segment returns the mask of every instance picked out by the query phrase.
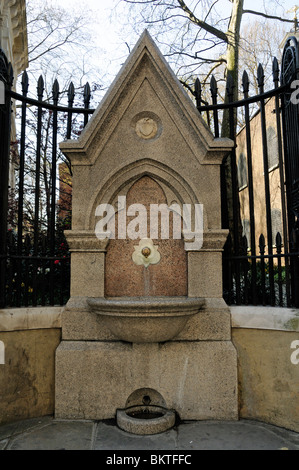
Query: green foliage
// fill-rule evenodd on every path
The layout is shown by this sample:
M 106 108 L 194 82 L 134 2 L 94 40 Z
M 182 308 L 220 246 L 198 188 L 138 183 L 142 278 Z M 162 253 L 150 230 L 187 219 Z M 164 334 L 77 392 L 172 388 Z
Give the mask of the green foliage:
M 248 260 L 239 262 L 239 276 L 234 272 L 232 273 L 231 280 L 231 286 L 224 289 L 224 298 L 228 304 L 237 304 L 237 290 L 239 287 L 240 293 L 241 305 L 254 304 L 254 295 L 256 300 L 257 305 L 271 305 L 270 292 L 269 262 L 256 262 L 256 274 L 254 278 L 253 271 L 252 262 Z M 275 306 L 276 305 L 286 306 L 286 280 L 286 268 L 283 266 L 279 267 L 275 263 L 273 267 L 274 275 Z M 224 277 L 228 274 L 224 272 Z M 235 265 L 234 271 L 236 271 L 236 267 Z

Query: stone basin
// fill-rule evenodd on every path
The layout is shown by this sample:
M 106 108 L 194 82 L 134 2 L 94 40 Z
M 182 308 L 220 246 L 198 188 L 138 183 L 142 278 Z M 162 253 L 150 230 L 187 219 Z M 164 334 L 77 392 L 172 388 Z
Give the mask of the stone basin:
M 175 415 L 174 411 L 163 408 L 159 406 L 149 406 L 139 405 L 123 410 L 117 410 L 116 418 L 117 420 L 117 425 L 123 430 L 132 434 L 145 435 L 149 435 L 161 433 L 167 431 L 175 425 Z
M 177 336 L 185 326 L 189 318 L 199 312 L 204 304 L 204 298 L 174 297 L 124 297 L 122 298 L 88 298 L 87 302 L 91 310 L 101 316 L 101 319 L 110 331 L 117 339 L 128 342 L 140 343 L 163 342 L 170 340 Z

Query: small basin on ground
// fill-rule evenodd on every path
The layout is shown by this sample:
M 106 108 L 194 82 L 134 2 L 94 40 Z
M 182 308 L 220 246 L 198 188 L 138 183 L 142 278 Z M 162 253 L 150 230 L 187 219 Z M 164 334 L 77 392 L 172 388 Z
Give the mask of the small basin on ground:
M 116 417 L 118 426 L 123 430 L 132 434 L 145 435 L 149 435 L 161 433 L 167 431 L 175 425 L 175 412 L 159 406 L 150 406 L 138 405 L 122 410 L 117 410 Z
M 139 343 L 160 342 L 164 342 L 170 340 L 179 334 L 185 326 L 189 318 L 199 312 L 204 304 L 204 299 L 200 298 L 178 297 L 126 297 L 122 298 L 88 298 L 87 301 L 89 308 L 100 316 L 102 321 L 116 338 L 123 341 Z

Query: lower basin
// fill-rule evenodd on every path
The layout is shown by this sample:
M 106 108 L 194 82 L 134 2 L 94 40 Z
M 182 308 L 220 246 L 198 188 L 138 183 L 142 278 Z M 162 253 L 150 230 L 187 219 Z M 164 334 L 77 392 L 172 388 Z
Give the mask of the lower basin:
M 179 334 L 185 326 L 189 318 L 198 313 L 204 304 L 204 299 L 200 298 L 178 297 L 127 297 L 123 298 L 88 298 L 87 302 L 91 310 L 99 315 L 107 327 L 116 338 L 123 341 L 139 343 L 160 342 L 164 342 L 170 340 Z
M 139 405 L 141 406 L 136 406 L 123 410 L 117 410 L 116 418 L 118 426 L 123 430 L 134 434 L 143 435 L 148 435 L 162 433 L 173 427 L 175 423 L 175 412 L 158 406 L 147 406 Z

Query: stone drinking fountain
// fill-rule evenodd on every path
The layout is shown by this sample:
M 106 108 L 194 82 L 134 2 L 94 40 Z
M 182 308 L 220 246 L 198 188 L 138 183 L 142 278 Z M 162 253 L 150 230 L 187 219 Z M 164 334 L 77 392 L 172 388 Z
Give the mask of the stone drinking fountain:
M 162 432 L 174 425 L 176 416 L 184 420 L 223 419 L 238 419 L 237 378 L 237 355 L 231 340 L 231 324 L 230 311 L 222 297 L 222 252 L 228 232 L 221 229 L 220 196 L 220 164 L 232 147 L 230 139 L 215 139 L 146 30 L 78 140 L 62 142 L 61 150 L 71 160 L 73 171 L 73 196 L 72 229 L 66 233 L 71 252 L 71 297 L 62 314 L 62 340 L 56 352 L 56 395 L 55 414 L 57 418 L 101 420 L 115 418 L 122 429 L 137 434 L 150 434 Z M 183 207 L 202 207 L 202 239 L 197 240 L 194 221 L 187 226 Z M 163 214 L 153 229 L 152 217 L 157 208 L 167 207 L 168 226 Z M 175 236 L 179 227 L 183 236 Z

